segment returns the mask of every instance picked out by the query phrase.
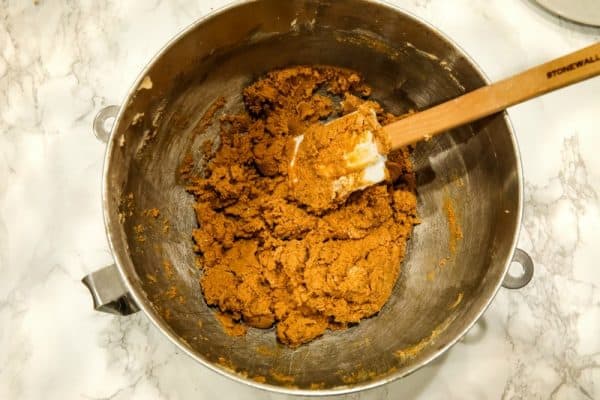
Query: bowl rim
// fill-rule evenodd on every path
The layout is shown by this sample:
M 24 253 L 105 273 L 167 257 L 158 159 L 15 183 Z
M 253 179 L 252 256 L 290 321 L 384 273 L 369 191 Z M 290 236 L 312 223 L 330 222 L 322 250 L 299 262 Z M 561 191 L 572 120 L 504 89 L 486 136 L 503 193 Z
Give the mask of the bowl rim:
M 392 373 L 370 381 L 340 386 L 328 389 L 320 389 L 312 390 L 261 383 L 220 366 L 200 356 L 186 343 L 179 338 L 158 316 L 137 285 L 124 270 L 122 266 L 126 261 L 126 254 L 116 243 L 118 239 L 118 222 L 110 217 L 110 177 L 109 170 L 111 155 L 118 144 L 113 132 L 117 130 L 122 119 L 128 102 L 155 63 L 182 38 L 194 29 L 210 20 L 235 8 L 248 4 L 249 0 L 235 0 L 230 3 L 214 10 L 199 18 L 179 31 L 153 56 L 141 71 L 125 96 L 114 122 L 104 156 L 102 182 L 102 203 L 105 229 L 110 250 L 123 282 L 135 302 L 154 326 L 183 352 L 205 367 L 221 375 L 254 388 L 281 394 L 316 397 L 348 394 L 376 388 L 410 375 L 419 370 L 443 354 L 465 335 L 480 318 L 490 305 L 502 284 L 502 279 L 506 274 L 512 261 L 512 257 L 507 257 L 503 270 L 487 302 L 468 324 L 448 343 L 406 370 Z M 454 48 L 475 70 L 487 85 L 491 83 L 490 79 L 477 62 L 458 44 L 440 29 L 415 14 L 385 0 L 362 0 L 381 5 L 393 12 L 402 14 L 429 29 Z M 518 243 L 523 211 L 523 192 L 524 188 L 521 156 L 513 125 L 506 110 L 501 113 L 509 133 L 515 154 L 516 164 L 518 205 L 515 215 L 516 219 L 515 230 L 508 254 L 514 254 Z

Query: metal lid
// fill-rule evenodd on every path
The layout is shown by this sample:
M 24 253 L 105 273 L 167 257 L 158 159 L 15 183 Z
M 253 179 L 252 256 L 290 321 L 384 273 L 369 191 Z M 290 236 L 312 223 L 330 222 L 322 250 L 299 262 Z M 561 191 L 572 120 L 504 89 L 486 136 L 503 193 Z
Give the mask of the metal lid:
M 534 0 L 540 5 L 547 10 L 559 16 L 578 23 L 600 27 L 600 0 Z

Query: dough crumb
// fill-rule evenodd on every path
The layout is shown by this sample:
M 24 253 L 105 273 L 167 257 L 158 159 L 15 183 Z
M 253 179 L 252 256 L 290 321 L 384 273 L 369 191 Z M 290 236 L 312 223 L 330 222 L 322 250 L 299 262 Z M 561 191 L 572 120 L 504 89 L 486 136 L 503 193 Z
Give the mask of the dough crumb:
M 150 208 L 152 209 L 148 209 L 143 212 L 143 215 L 147 217 L 155 218 L 155 219 L 159 217 L 160 216 L 160 212 L 159 209 L 155 208 Z
M 171 263 L 169 260 L 163 260 L 163 268 L 164 274 L 167 279 L 171 279 L 172 278 L 174 273 L 172 264 Z
M 235 321 L 231 315 L 223 313 L 217 313 L 216 316 L 217 319 L 220 323 L 223 329 L 228 335 L 233 336 L 242 336 L 246 334 L 247 330 L 246 326 Z

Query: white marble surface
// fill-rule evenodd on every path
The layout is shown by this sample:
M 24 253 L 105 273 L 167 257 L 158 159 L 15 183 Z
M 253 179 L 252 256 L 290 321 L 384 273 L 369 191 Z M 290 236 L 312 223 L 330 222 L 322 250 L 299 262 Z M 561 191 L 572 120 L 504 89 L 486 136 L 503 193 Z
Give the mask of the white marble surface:
M 79 281 L 83 275 L 112 262 L 104 234 L 100 201 L 100 178 L 104 148 L 91 134 L 92 117 L 103 105 L 119 103 L 144 64 L 170 37 L 198 17 L 225 3 L 217 0 L 138 0 L 118 1 L 0 0 L 0 399 L 76 399 L 284 398 L 240 385 L 199 366 L 169 343 L 141 314 L 122 319 L 92 311 L 89 294 Z M 536 263 L 535 281 L 521 291 L 501 291 L 483 318 L 484 331 L 476 343 L 458 344 L 436 363 L 405 379 L 373 391 L 348 397 L 354 399 L 482 399 L 517 398 L 600 399 L 600 155 L 600 77 L 510 110 L 523 155 L 526 184 L 525 217 L 519 246 L 530 252 Z M 493 80 L 504 77 L 520 69 L 600 40 L 600 30 L 576 26 L 546 15 L 527 0 L 398 0 L 394 2 L 441 28 L 476 59 Z

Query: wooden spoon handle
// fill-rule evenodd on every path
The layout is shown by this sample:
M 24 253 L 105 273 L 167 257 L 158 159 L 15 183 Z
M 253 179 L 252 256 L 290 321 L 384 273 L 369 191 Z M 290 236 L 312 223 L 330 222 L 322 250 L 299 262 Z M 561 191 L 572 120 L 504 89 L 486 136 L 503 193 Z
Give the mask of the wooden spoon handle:
M 389 136 L 393 150 L 428 138 L 432 136 L 490 115 L 527 100 L 595 76 L 600 74 L 600 42 L 588 47 L 538 66 L 496 83 L 483 87 L 454 99 L 387 125 L 383 129 Z

